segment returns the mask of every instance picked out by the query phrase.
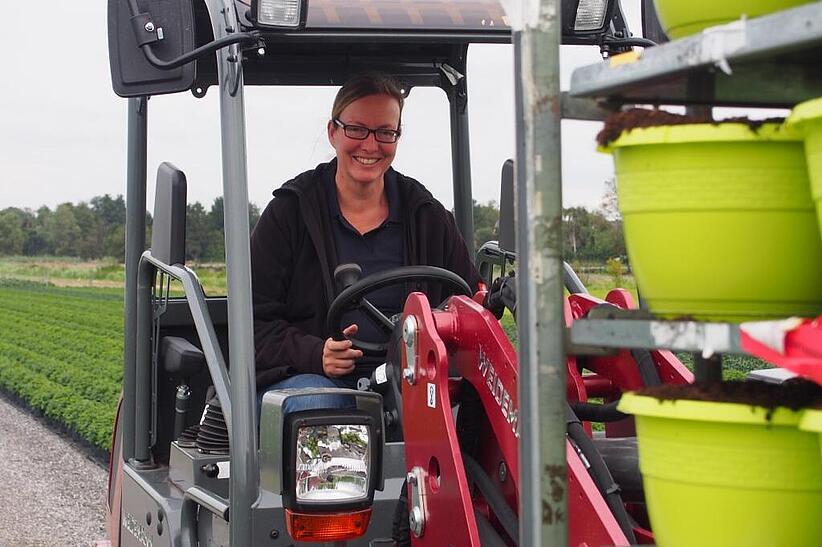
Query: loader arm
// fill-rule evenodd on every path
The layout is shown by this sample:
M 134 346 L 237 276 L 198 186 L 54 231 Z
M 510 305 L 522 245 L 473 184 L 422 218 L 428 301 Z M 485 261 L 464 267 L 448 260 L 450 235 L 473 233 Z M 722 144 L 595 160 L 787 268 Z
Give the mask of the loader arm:
M 412 544 L 424 546 L 459 545 L 517 545 L 518 498 L 520 483 L 517 441 L 520 425 L 518 406 L 518 372 L 516 351 L 495 317 L 479 303 L 483 299 L 480 292 L 474 300 L 463 296 L 452 297 L 442 309 L 432 310 L 424 294 L 412 293 L 407 299 L 403 315 L 402 391 L 405 434 L 406 466 L 409 478 L 408 497 Z M 569 520 L 570 545 L 582 543 L 624 545 L 628 542 L 570 442 L 567 446 L 570 508 L 567 515 L 556 512 L 545 517 Z M 460 403 L 460 412 L 471 411 L 470 430 L 466 432 L 462 413 L 457 421 L 452 408 Z M 570 309 L 566 303 L 566 314 L 570 319 Z

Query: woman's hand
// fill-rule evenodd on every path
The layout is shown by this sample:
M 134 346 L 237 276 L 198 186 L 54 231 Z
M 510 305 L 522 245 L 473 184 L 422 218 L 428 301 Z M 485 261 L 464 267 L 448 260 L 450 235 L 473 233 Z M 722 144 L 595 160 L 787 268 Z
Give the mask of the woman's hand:
M 339 377 L 352 373 L 355 367 L 355 360 L 363 356 L 362 351 L 352 348 L 352 342 L 349 340 L 336 341 L 329 337 L 325 342 L 323 349 L 323 370 L 325 375 L 329 377 Z M 346 336 L 350 336 L 356 334 L 358 328 L 356 324 L 351 324 L 341 332 Z

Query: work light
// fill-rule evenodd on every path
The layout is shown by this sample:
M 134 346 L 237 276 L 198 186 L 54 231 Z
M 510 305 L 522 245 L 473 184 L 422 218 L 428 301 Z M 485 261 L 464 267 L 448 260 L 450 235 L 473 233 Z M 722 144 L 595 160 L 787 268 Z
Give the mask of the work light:
M 307 0 L 252 0 L 251 7 L 251 17 L 257 26 L 270 27 L 296 28 L 300 26 L 304 20 Z
M 384 441 L 381 397 L 375 393 L 325 388 L 270 391 L 263 396 L 260 429 L 260 465 L 262 486 L 276 494 L 281 494 L 285 513 L 287 530 L 293 539 L 299 541 L 332 542 L 354 539 L 366 533 L 370 519 L 375 490 L 383 489 L 382 461 Z M 324 394 L 345 395 L 353 404 L 353 408 L 333 408 L 284 412 L 286 399 Z
M 576 12 L 574 26 L 574 31 L 593 31 L 601 29 L 604 25 L 609 3 L 607 0 L 579 0 L 578 6 Z
M 286 415 L 284 427 L 283 504 L 286 509 L 286 525 L 291 537 L 299 541 L 340 541 L 359 537 L 366 532 L 370 518 L 374 492 L 372 460 L 378 453 L 374 444 L 378 436 L 373 417 L 362 411 L 330 409 L 296 412 Z
M 370 428 L 366 425 L 350 424 L 320 424 L 299 426 L 296 436 L 295 475 L 296 499 L 297 503 L 314 503 L 360 501 L 368 498 L 368 470 L 370 451 L 369 445 L 371 436 Z

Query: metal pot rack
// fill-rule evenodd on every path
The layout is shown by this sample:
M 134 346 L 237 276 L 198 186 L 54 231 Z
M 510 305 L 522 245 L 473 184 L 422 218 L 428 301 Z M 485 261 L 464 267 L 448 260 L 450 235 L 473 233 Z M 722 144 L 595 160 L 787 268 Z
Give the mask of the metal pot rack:
M 822 96 L 822 1 L 753 19 L 743 19 L 724 25 L 710 28 L 697 35 L 673 41 L 654 47 L 615 56 L 603 63 L 579 68 L 573 72 L 569 97 L 593 99 L 612 108 L 627 104 L 754 107 L 759 108 L 789 108 L 800 102 Z M 655 319 L 645 311 L 622 311 L 617 317 L 591 318 L 575 321 L 570 330 L 570 351 L 583 353 L 598 348 L 656 348 L 695 353 L 696 380 L 721 380 L 721 354 L 746 354 L 756 356 L 805 375 L 820 378 L 813 370 L 822 370 L 822 358 L 806 355 L 801 358 L 801 367 L 794 366 L 798 357 L 782 359 L 780 355 L 792 351 L 790 340 L 778 342 L 777 330 L 784 327 L 784 322 L 775 321 L 760 323 L 759 331 L 771 329 L 777 341 L 773 347 L 763 349 L 750 343 L 748 335 L 737 324 L 688 321 L 664 321 Z M 822 346 L 822 330 L 817 329 L 819 341 Z M 816 329 L 815 324 L 806 324 L 804 329 Z

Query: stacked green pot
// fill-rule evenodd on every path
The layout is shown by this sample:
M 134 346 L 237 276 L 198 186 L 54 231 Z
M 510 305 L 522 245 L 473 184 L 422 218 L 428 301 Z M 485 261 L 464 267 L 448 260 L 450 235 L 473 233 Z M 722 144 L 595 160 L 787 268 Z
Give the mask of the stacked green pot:
M 822 233 L 822 97 L 796 105 L 786 124 L 796 131 L 804 140 L 805 154 L 812 195 L 816 205 L 819 221 L 820 233 Z
M 779 407 L 772 415 L 766 409 L 747 405 L 685 400 L 661 401 L 651 397 L 625 394 L 619 404 L 619 410 L 635 415 L 639 447 L 639 462 L 649 514 L 656 544 L 662 547 L 700 547 L 708 545 L 758 547 L 817 547 L 822 536 L 822 472 L 819 435 L 813 428 L 820 429 L 819 413 L 813 425 L 808 417 L 808 432 L 798 428 L 804 414 Z
M 723 321 L 744 321 L 797 315 L 811 318 L 822 311 L 822 246 L 811 196 L 801 136 L 780 124 L 769 123 L 755 129 L 743 123 L 659 126 L 626 131 L 606 148 L 614 157 L 619 201 L 628 253 L 638 286 L 652 311 L 663 317 Z
M 669 37 L 673 39 L 680 38 L 697 33 L 708 27 L 724 24 L 744 17 L 751 18 L 809 3 L 813 0 L 682 0 L 655 0 L 656 11 L 663 29 Z

